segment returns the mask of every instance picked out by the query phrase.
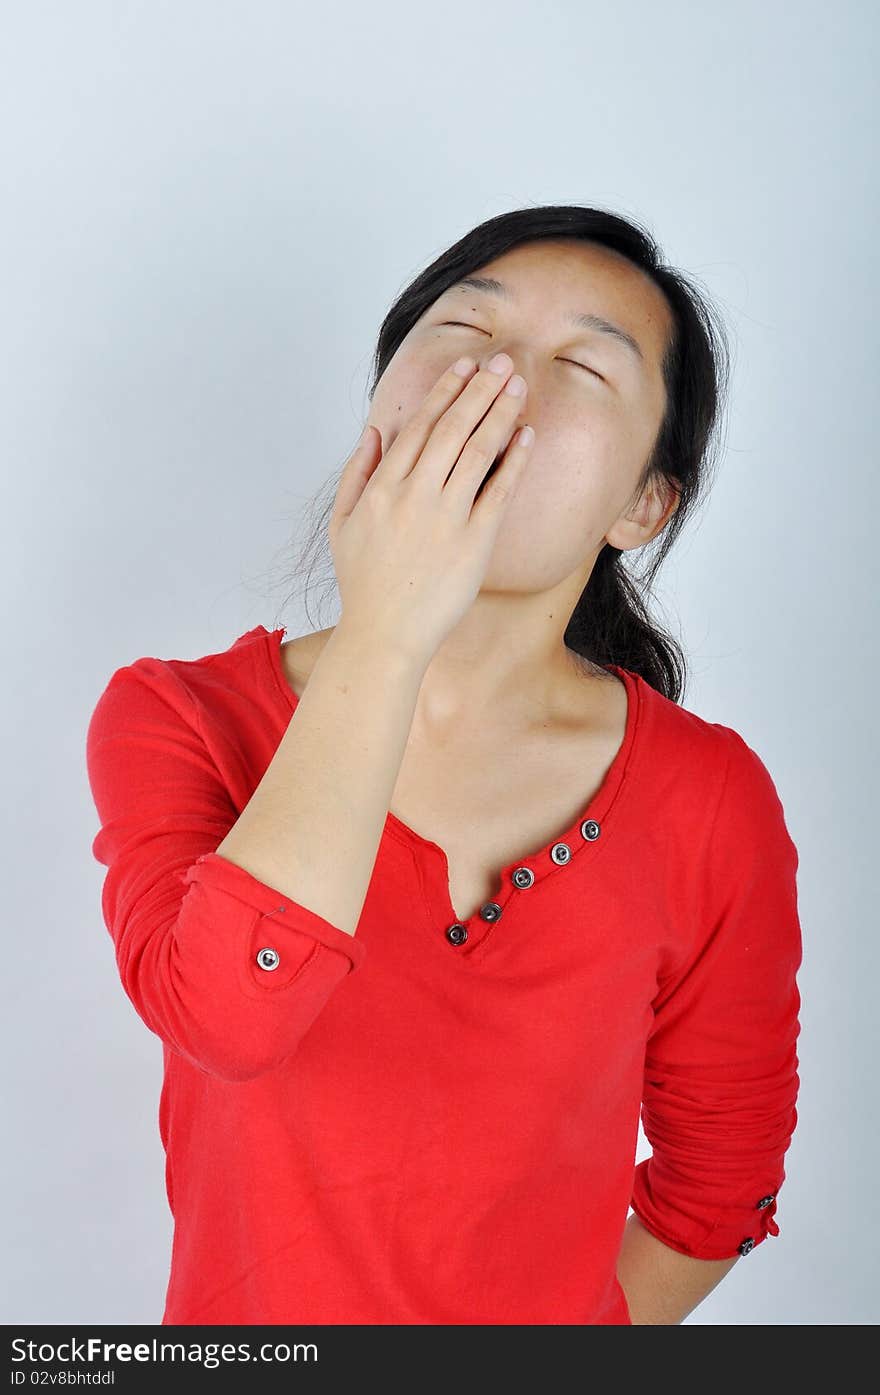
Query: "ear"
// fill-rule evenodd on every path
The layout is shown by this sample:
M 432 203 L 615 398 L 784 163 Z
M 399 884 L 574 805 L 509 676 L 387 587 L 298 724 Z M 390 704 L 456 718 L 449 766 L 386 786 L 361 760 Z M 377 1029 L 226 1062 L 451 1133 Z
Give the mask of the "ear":
M 648 542 L 660 532 L 679 504 L 681 491 L 680 481 L 663 476 L 651 478 L 638 498 L 615 522 L 605 535 L 605 541 L 623 551 L 635 549 Z

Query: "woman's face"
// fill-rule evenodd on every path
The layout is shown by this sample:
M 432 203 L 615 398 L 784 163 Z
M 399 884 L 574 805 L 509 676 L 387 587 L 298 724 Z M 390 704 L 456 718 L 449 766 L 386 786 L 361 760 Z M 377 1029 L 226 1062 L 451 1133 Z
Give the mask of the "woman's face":
M 477 274 L 500 281 L 506 294 L 460 286 L 444 292 L 414 325 L 390 361 L 377 386 L 367 420 L 380 429 L 384 453 L 445 368 L 466 353 L 482 367 L 500 349 L 508 353 L 529 387 L 514 428 L 529 422 L 537 435 L 514 493 L 505 507 L 483 589 L 545 590 L 577 571 L 587 574 L 605 541 L 624 549 L 640 546 L 657 532 L 676 504 L 674 492 L 650 490 L 641 502 L 633 494 L 666 410 L 660 363 L 673 322 L 665 297 L 651 279 L 627 260 L 604 247 L 567 240 L 524 243 L 481 267 Z M 578 313 L 599 316 L 620 328 L 640 345 L 641 355 L 613 334 L 570 322 Z

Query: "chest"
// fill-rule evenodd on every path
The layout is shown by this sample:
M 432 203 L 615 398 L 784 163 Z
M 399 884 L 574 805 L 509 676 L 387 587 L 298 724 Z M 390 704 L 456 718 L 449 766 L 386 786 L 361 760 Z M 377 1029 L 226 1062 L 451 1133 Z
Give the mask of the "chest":
M 438 845 L 447 857 L 450 900 L 458 920 L 470 920 L 498 890 L 502 869 L 551 845 L 574 822 L 599 791 L 625 740 L 629 704 L 624 684 L 618 678 L 590 685 L 589 698 L 579 678 L 570 708 L 584 717 L 515 736 L 497 736 L 489 720 L 469 740 L 428 739 L 410 731 L 390 805 L 391 813 L 413 833 Z M 302 691 L 320 649 L 332 630 L 288 640 L 279 650 L 285 681 L 297 695 Z
M 561 836 L 598 793 L 622 744 L 627 713 L 618 706 L 611 721 L 589 730 L 533 737 L 513 747 L 487 750 L 484 744 L 440 748 L 411 740 L 403 758 L 390 807 L 393 815 L 413 832 L 441 846 L 447 857 L 450 900 L 459 920 L 469 920 L 497 893 L 501 870 L 516 860 L 534 855 Z

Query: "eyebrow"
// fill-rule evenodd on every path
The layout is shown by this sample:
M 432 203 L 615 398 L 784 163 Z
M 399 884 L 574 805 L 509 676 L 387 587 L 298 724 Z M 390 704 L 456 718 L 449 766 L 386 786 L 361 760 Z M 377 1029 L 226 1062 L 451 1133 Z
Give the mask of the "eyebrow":
M 644 363 L 645 356 L 637 340 L 619 326 L 594 313 L 575 313 L 568 316 L 568 322 L 577 327 L 598 331 L 614 337 L 625 345 Z M 494 277 L 474 275 L 465 277 L 448 288 L 449 290 L 466 289 L 487 292 L 501 297 L 509 301 L 513 299 L 513 295 L 507 286 Z

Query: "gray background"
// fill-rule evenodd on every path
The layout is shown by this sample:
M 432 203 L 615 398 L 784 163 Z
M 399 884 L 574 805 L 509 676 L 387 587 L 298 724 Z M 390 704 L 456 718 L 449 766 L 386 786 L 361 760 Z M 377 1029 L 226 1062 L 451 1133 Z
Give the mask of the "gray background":
M 87 719 L 112 670 L 142 655 L 191 658 L 223 648 L 255 623 L 276 624 L 279 602 L 269 580 L 309 497 L 351 450 L 366 412 L 365 378 L 377 328 L 393 297 L 413 275 L 478 221 L 526 203 L 596 203 L 647 222 L 671 261 L 699 279 L 726 317 L 735 356 L 726 450 L 713 496 L 661 575 L 659 616 L 682 634 L 694 666 L 685 706 L 737 729 L 762 756 L 776 782 L 801 859 L 799 886 L 804 942 L 800 1117 L 778 1210 L 781 1233 L 743 1260 L 687 1321 L 693 1324 L 875 1323 L 878 1313 L 874 1028 L 878 977 L 876 894 L 869 870 L 876 855 L 876 521 L 876 353 L 875 7 L 868 3 L 600 4 L 443 4 L 26 3 L 0 7 L 3 201 L 0 234 L 5 643 L 5 1190 L 3 1322 L 159 1322 L 172 1243 L 157 1122 L 162 1050 L 123 995 L 99 904 L 103 870 L 89 854 L 97 823 L 83 764 Z M 294 604 L 282 613 L 291 636 L 313 627 Z

